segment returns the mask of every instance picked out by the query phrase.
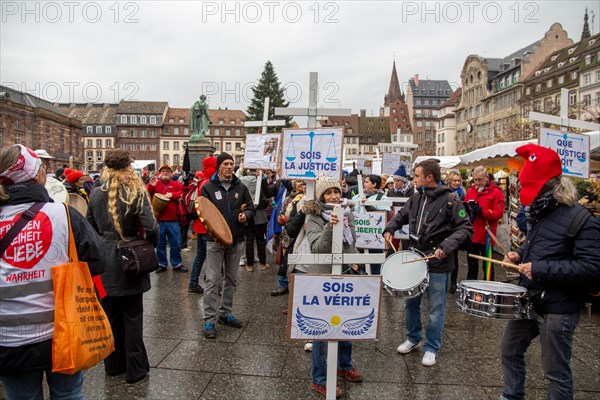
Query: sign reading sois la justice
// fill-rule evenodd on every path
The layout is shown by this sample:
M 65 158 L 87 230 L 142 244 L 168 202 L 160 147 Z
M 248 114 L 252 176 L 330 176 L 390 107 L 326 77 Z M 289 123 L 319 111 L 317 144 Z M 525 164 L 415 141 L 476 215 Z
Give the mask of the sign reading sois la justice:
M 284 129 L 281 162 L 281 174 L 283 178 L 298 179 L 314 179 L 323 174 L 335 179 L 340 179 L 341 175 L 343 133 L 342 128 L 317 128 L 313 129 Z

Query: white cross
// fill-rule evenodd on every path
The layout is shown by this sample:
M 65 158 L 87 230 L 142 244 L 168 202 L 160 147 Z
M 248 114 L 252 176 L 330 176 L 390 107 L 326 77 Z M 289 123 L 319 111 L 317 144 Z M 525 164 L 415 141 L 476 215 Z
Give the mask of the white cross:
M 318 80 L 318 72 L 310 72 L 309 79 L 309 104 L 308 108 L 293 108 L 275 107 L 275 115 L 294 116 L 307 116 L 308 118 L 307 128 L 317 128 L 317 116 L 349 116 L 351 113 L 351 109 L 317 108 L 318 98 L 318 91 L 319 87 Z M 315 181 L 307 181 L 306 192 L 307 199 L 314 199 L 314 193 Z
M 535 112 L 529 112 L 529 119 L 535 121 L 543 122 L 560 126 L 561 130 L 565 131 L 570 127 L 593 131 L 600 130 L 600 124 L 573 119 L 568 119 L 568 89 L 562 87 L 561 91 L 560 104 L 560 114 L 558 117 L 552 115 Z
M 285 126 L 286 122 L 285 120 L 268 120 L 269 112 L 269 108 L 270 98 L 266 97 L 264 100 L 263 119 L 262 121 L 244 121 L 244 127 L 261 127 L 261 134 L 266 134 L 269 127 Z M 254 203 L 258 205 L 260 198 L 261 188 L 262 182 L 263 172 L 261 169 L 257 178 L 256 190 Z
M 307 128 L 317 128 L 317 116 L 349 116 L 351 113 L 351 109 L 344 109 L 318 108 L 318 72 L 310 72 L 309 81 L 309 104 L 308 108 L 291 108 L 275 107 L 275 115 L 296 116 L 308 116 Z M 342 268 L 342 245 L 343 241 L 342 230 L 343 224 L 339 223 L 335 225 L 333 232 L 333 243 L 332 254 L 328 254 L 294 255 L 301 258 L 306 257 L 306 264 L 333 264 L 332 269 L 333 274 L 341 274 Z M 335 395 L 337 376 L 337 365 L 338 341 L 329 341 L 328 346 L 327 371 L 327 386 L 326 399 L 336 399 Z M 306 187 L 305 199 L 314 199 L 315 195 L 315 180 L 308 180 Z M 339 221 L 343 221 L 343 210 L 340 208 L 333 210 L 338 214 Z M 352 261 L 350 262 L 365 263 L 370 255 L 366 254 L 359 254 L 362 256 L 368 256 L 358 261 Z M 353 254 L 351 255 L 346 255 L 346 260 L 352 257 L 357 257 L 358 255 Z M 323 262 L 318 262 L 319 256 L 323 256 Z M 373 261 L 373 254 L 369 260 Z M 290 253 L 289 257 L 295 256 Z M 301 262 L 292 262 L 295 264 Z

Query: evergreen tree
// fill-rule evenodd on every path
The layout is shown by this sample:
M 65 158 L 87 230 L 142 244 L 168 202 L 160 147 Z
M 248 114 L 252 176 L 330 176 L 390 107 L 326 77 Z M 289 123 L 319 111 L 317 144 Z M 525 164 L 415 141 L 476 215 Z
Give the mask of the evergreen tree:
M 275 107 L 288 107 L 290 103 L 285 101 L 284 96 L 284 90 L 280 88 L 280 83 L 276 74 L 272 63 L 267 61 L 262 72 L 261 77 L 256 85 L 251 88 L 254 96 L 247 110 L 248 118 L 249 121 L 262 121 L 264 109 L 264 98 L 270 97 L 269 110 L 269 120 L 278 119 L 287 121 L 285 127 L 290 127 L 291 116 L 275 116 L 274 111 Z M 284 127 L 269 127 L 267 132 L 275 132 L 280 130 Z M 258 132 L 258 128 L 247 128 L 247 133 L 254 133 Z

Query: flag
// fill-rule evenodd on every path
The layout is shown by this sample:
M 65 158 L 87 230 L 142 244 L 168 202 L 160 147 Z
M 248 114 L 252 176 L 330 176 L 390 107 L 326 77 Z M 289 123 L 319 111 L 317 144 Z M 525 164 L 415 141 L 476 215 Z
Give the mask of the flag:
M 267 249 L 273 254 L 277 251 L 273 245 L 274 235 L 279 235 L 282 231 L 283 227 L 277 223 L 278 215 L 282 212 L 281 208 L 287 192 L 285 186 L 281 183 L 273 203 L 268 225 L 267 230 L 266 242 Z
M 485 261 L 484 267 L 485 275 L 485 280 L 488 281 L 492 281 L 493 279 L 493 272 L 492 267 L 493 269 L 492 263 L 489 261 Z M 491 239 L 489 234 L 486 229 L 486 238 L 485 255 L 486 257 L 491 259 L 492 257 L 492 250 Z

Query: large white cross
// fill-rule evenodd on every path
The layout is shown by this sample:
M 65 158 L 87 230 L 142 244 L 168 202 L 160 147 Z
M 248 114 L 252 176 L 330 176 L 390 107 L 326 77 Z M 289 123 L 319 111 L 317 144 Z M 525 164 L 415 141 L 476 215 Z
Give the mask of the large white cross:
M 308 116 L 307 128 L 317 128 L 317 116 L 349 116 L 351 113 L 351 109 L 317 108 L 319 83 L 318 85 L 318 72 L 310 72 L 309 79 L 309 104 L 308 108 L 293 108 L 275 107 L 275 115 L 292 116 Z M 342 233 L 342 223 L 338 223 L 334 228 L 333 235 L 333 243 L 332 254 L 310 255 L 294 255 L 301 258 L 306 257 L 306 263 L 319 264 L 332 264 L 332 274 L 341 274 L 342 270 L 342 243 L 343 238 Z M 328 346 L 327 371 L 327 388 L 326 399 L 336 399 L 335 395 L 337 376 L 337 363 L 338 341 L 329 341 Z M 312 200 L 315 196 L 315 180 L 310 180 L 306 182 L 306 198 Z M 335 209 L 340 221 L 343 221 L 343 209 Z M 350 262 L 364 263 L 369 255 L 361 254 L 361 256 L 367 256 L 361 261 L 352 261 Z M 356 255 L 350 255 L 346 254 L 344 259 L 349 262 L 348 257 L 355 257 Z M 318 262 L 318 256 L 324 256 L 323 262 Z M 343 153 L 343 142 L 341 152 Z M 299 261 L 295 261 L 294 264 L 299 263 Z M 290 254 L 289 257 L 294 256 Z
M 349 116 L 351 113 L 351 109 L 318 108 L 318 92 L 319 88 L 317 72 L 310 72 L 309 77 L 309 104 L 308 108 L 295 108 L 275 107 L 275 115 L 292 116 L 307 116 L 308 118 L 307 128 L 317 128 L 317 116 Z M 306 192 L 307 199 L 314 199 L 314 193 L 315 181 L 307 181 Z
M 543 122 L 560 126 L 562 131 L 564 131 L 571 127 L 576 128 L 593 131 L 600 130 L 600 124 L 573 119 L 568 119 L 568 96 L 569 90 L 563 87 L 561 90 L 559 117 L 537 112 L 529 112 L 529 119 L 535 121 Z
M 261 134 L 265 135 L 267 133 L 268 127 L 272 127 L 285 126 L 286 122 L 285 120 L 268 120 L 269 110 L 270 98 L 266 97 L 264 100 L 263 119 L 262 121 L 245 121 L 244 124 L 245 127 L 261 127 Z M 263 172 L 261 169 L 257 178 L 255 197 L 254 203 L 258 206 L 260 199 L 261 188 L 262 182 Z

